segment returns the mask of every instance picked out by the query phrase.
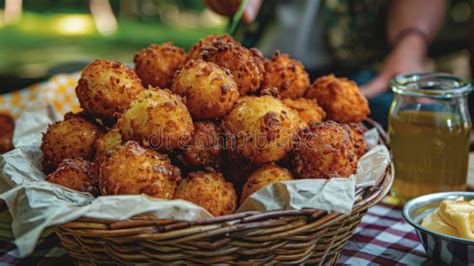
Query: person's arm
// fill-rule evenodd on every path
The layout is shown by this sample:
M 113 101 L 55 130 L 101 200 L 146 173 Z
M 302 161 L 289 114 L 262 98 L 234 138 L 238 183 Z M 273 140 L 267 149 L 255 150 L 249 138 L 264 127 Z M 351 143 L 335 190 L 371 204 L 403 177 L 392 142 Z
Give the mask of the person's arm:
M 392 78 L 398 74 L 407 73 L 420 72 L 424 71 L 424 64 L 429 43 L 433 40 L 436 34 L 442 25 L 446 11 L 446 0 L 392 0 L 390 5 L 387 24 L 387 39 L 392 48 L 390 54 L 385 58 L 384 63 L 377 77 L 361 88 L 363 93 L 370 98 L 374 97 L 386 91 Z

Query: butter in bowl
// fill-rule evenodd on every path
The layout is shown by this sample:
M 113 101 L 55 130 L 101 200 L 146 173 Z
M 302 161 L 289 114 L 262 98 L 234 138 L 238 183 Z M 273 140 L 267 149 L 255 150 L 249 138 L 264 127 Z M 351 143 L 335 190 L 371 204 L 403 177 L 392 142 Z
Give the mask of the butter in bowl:
M 474 264 L 474 192 L 443 192 L 420 196 L 406 203 L 402 213 L 405 220 L 415 227 L 417 234 L 427 253 L 435 263 L 441 263 L 457 265 Z

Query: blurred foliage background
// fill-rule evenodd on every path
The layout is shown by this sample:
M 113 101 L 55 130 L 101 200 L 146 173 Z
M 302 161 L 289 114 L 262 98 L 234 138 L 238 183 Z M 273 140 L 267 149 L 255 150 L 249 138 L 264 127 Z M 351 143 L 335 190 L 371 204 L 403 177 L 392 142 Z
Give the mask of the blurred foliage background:
M 171 41 L 175 44 L 186 49 L 202 37 L 211 33 L 224 33 L 229 19 L 218 15 L 207 9 L 203 0 L 0 0 L 0 93 L 22 88 L 30 84 L 47 78 L 57 73 L 77 71 L 94 59 L 111 59 L 131 63 L 135 53 L 150 44 Z M 472 0 L 449 0 L 449 8 L 444 27 L 430 49 L 430 70 L 450 72 L 466 78 L 471 78 L 471 69 L 469 65 L 470 54 L 468 48 L 469 27 L 472 20 Z
M 170 41 L 179 46 L 187 49 L 196 41 L 208 34 L 215 32 L 224 32 L 228 19 L 209 11 L 201 0 L 53 0 L 0 0 L 0 93 L 21 88 L 33 82 L 47 78 L 56 73 L 76 71 L 93 59 L 111 59 L 129 63 L 133 61 L 134 53 L 150 44 Z

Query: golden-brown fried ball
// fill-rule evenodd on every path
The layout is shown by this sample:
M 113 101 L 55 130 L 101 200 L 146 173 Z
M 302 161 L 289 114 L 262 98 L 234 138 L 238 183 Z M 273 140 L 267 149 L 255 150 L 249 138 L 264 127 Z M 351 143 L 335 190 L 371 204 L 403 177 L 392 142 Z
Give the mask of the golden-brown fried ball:
M 267 164 L 253 172 L 247 179 L 247 180 L 243 187 L 241 196 L 240 201 L 241 204 L 252 194 L 257 191 L 269 184 L 281 181 L 293 180 L 292 174 L 286 169 L 278 166 L 274 164 Z
M 112 150 L 110 155 L 105 158 L 100 165 L 99 172 L 99 186 L 102 195 L 145 194 L 153 197 L 165 199 L 173 199 L 177 185 L 181 178 L 179 169 L 172 165 L 168 157 L 154 150 L 142 147 L 136 142 L 130 141 L 122 145 L 117 147 Z
M 306 93 L 307 98 L 317 99 L 319 105 L 323 108 L 327 115 L 327 119 L 341 123 L 362 122 L 370 113 L 370 111 L 367 100 L 360 91 L 356 83 L 345 78 L 338 78 L 333 75 L 328 75 L 319 78 L 311 85 Z
M 193 118 L 202 119 L 220 118 L 229 113 L 239 98 L 239 93 L 236 84 L 229 71 L 221 69 L 220 67 L 213 63 L 200 60 L 196 61 L 192 60 L 187 62 L 185 66 L 178 72 L 173 81 L 172 89 L 173 93 L 181 95 L 185 99 L 186 105 Z
M 318 105 L 316 100 L 308 99 L 304 98 L 300 98 L 294 99 L 286 98 L 282 100 L 284 104 L 293 110 L 298 113 L 301 123 L 300 127 L 305 127 L 312 123 L 317 122 L 321 122 L 325 119 L 326 114 L 322 108 Z
M 8 114 L 4 113 L 0 113 L 0 154 L 5 153 L 13 149 L 13 135 L 15 124 L 13 118 Z
M 201 52 L 214 46 L 220 46 L 221 44 L 225 44 L 229 43 L 234 44 L 238 44 L 233 38 L 233 37 L 227 34 L 222 35 L 212 34 L 205 37 L 198 42 L 196 43 L 190 48 L 188 56 L 188 60 L 197 60 L 199 57 Z
M 219 216 L 231 214 L 235 211 L 237 204 L 237 198 L 236 193 L 231 183 L 225 181 L 222 173 L 216 173 L 194 172 L 189 174 L 187 179 L 183 180 L 178 187 L 175 198 L 189 201 L 206 209 L 214 216 Z
M 301 62 L 290 58 L 288 54 L 283 54 L 278 51 L 276 51 L 270 60 L 266 60 L 264 65 L 265 67 L 265 72 L 263 88 L 277 88 L 281 98 L 291 98 L 293 99 L 301 97 L 304 95 L 309 85 L 309 76 Z
M 294 137 L 299 128 L 299 120 L 298 115 L 279 100 L 269 96 L 262 96 L 242 101 L 234 107 L 234 108 L 225 119 L 224 123 L 225 135 L 234 143 L 228 148 L 235 150 L 240 153 L 245 157 L 258 163 L 266 163 L 280 160 L 292 147 Z
M 351 129 L 351 135 L 354 146 L 356 150 L 357 158 L 361 157 L 367 152 L 368 148 L 363 136 L 366 130 L 358 124 L 356 123 L 351 123 L 347 125 L 349 125 Z
M 202 50 L 199 57 L 205 61 L 213 62 L 223 68 L 228 69 L 231 73 L 238 87 L 240 95 L 245 95 L 248 93 L 253 93 L 257 91 L 263 83 L 264 73 L 263 57 L 260 51 L 255 48 L 247 49 L 238 44 L 228 43 L 220 43 L 206 49 Z
M 327 121 L 325 122 L 312 124 L 308 127 L 300 130 L 293 154 L 293 159 L 294 169 L 300 178 L 319 178 L 348 177 L 356 172 L 357 166 L 357 158 L 356 151 L 352 142 L 350 130 L 347 125 L 341 125 L 333 121 Z
M 220 126 L 218 126 L 212 122 L 198 122 L 194 123 L 195 129 L 191 142 L 185 147 L 184 147 L 182 152 L 178 157 L 181 162 L 186 166 L 190 168 L 201 168 L 203 169 L 208 168 L 219 169 L 222 164 L 224 155 L 222 147 L 223 141 L 222 131 Z
M 101 119 L 110 119 L 117 113 L 121 113 L 127 109 L 138 93 L 144 90 L 141 82 L 137 75 L 128 67 L 118 62 L 103 60 L 96 60 L 85 68 L 82 72 L 81 77 L 76 88 L 76 93 L 82 108 L 88 112 Z
M 182 147 L 188 143 L 191 138 L 194 128 L 191 116 L 183 102 L 180 96 L 172 94 L 169 90 L 156 89 L 149 89 L 140 93 L 132 103 L 130 108 L 118 120 L 117 125 L 122 135 L 124 140 L 135 140 L 141 142 L 146 146 L 161 150 L 168 151 Z
M 135 71 L 142 81 L 145 87 L 151 86 L 161 88 L 170 88 L 172 80 L 176 72 L 183 66 L 186 61 L 186 53 L 184 50 L 173 45 L 169 42 L 159 45 L 153 44 L 136 54 L 134 58 L 135 67 Z
M 65 114 L 65 120 L 57 122 L 49 126 L 46 133 L 43 134 L 40 148 L 43 154 L 43 158 L 42 160 L 44 171 L 48 173 L 54 171 L 63 159 L 68 158 L 72 159 L 79 158 L 83 158 L 84 160 L 93 161 L 95 153 L 94 144 L 96 140 L 102 133 L 102 131 L 100 127 L 92 121 L 88 120 L 81 114 Z
M 98 137 L 98 138 L 95 143 L 96 153 L 95 157 L 95 161 L 98 163 L 106 156 L 110 155 L 111 152 L 114 148 L 123 144 L 123 140 L 122 136 L 120 132 L 117 128 L 113 128 L 106 133 Z
M 57 170 L 47 176 L 46 181 L 57 184 L 80 192 L 87 192 L 95 196 L 99 196 L 97 169 L 95 164 L 91 162 L 79 158 L 77 159 L 64 159 L 59 166 Z

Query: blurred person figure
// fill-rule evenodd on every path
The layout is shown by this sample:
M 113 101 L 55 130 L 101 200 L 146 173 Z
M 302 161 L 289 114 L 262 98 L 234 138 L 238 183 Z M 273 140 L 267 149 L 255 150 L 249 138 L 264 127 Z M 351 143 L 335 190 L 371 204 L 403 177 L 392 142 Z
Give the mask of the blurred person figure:
M 297 1 L 283 0 L 274 1 L 248 0 L 242 16 L 242 22 L 234 36 L 246 46 L 257 46 L 266 56 L 270 56 L 277 49 L 303 62 L 312 79 L 325 74 L 334 73 L 355 80 L 361 87 L 362 92 L 368 97 L 372 113 L 372 117 L 386 127 L 388 112 L 393 96 L 389 89 L 389 81 L 398 74 L 425 71 L 425 61 L 428 47 L 443 23 L 446 11 L 447 0 L 359 0 L 355 1 L 345 0 L 301 0 Z M 205 0 L 206 4 L 217 13 L 229 16 L 234 15 L 240 6 L 241 0 Z M 378 67 L 378 73 L 374 72 L 374 62 L 382 62 Z

